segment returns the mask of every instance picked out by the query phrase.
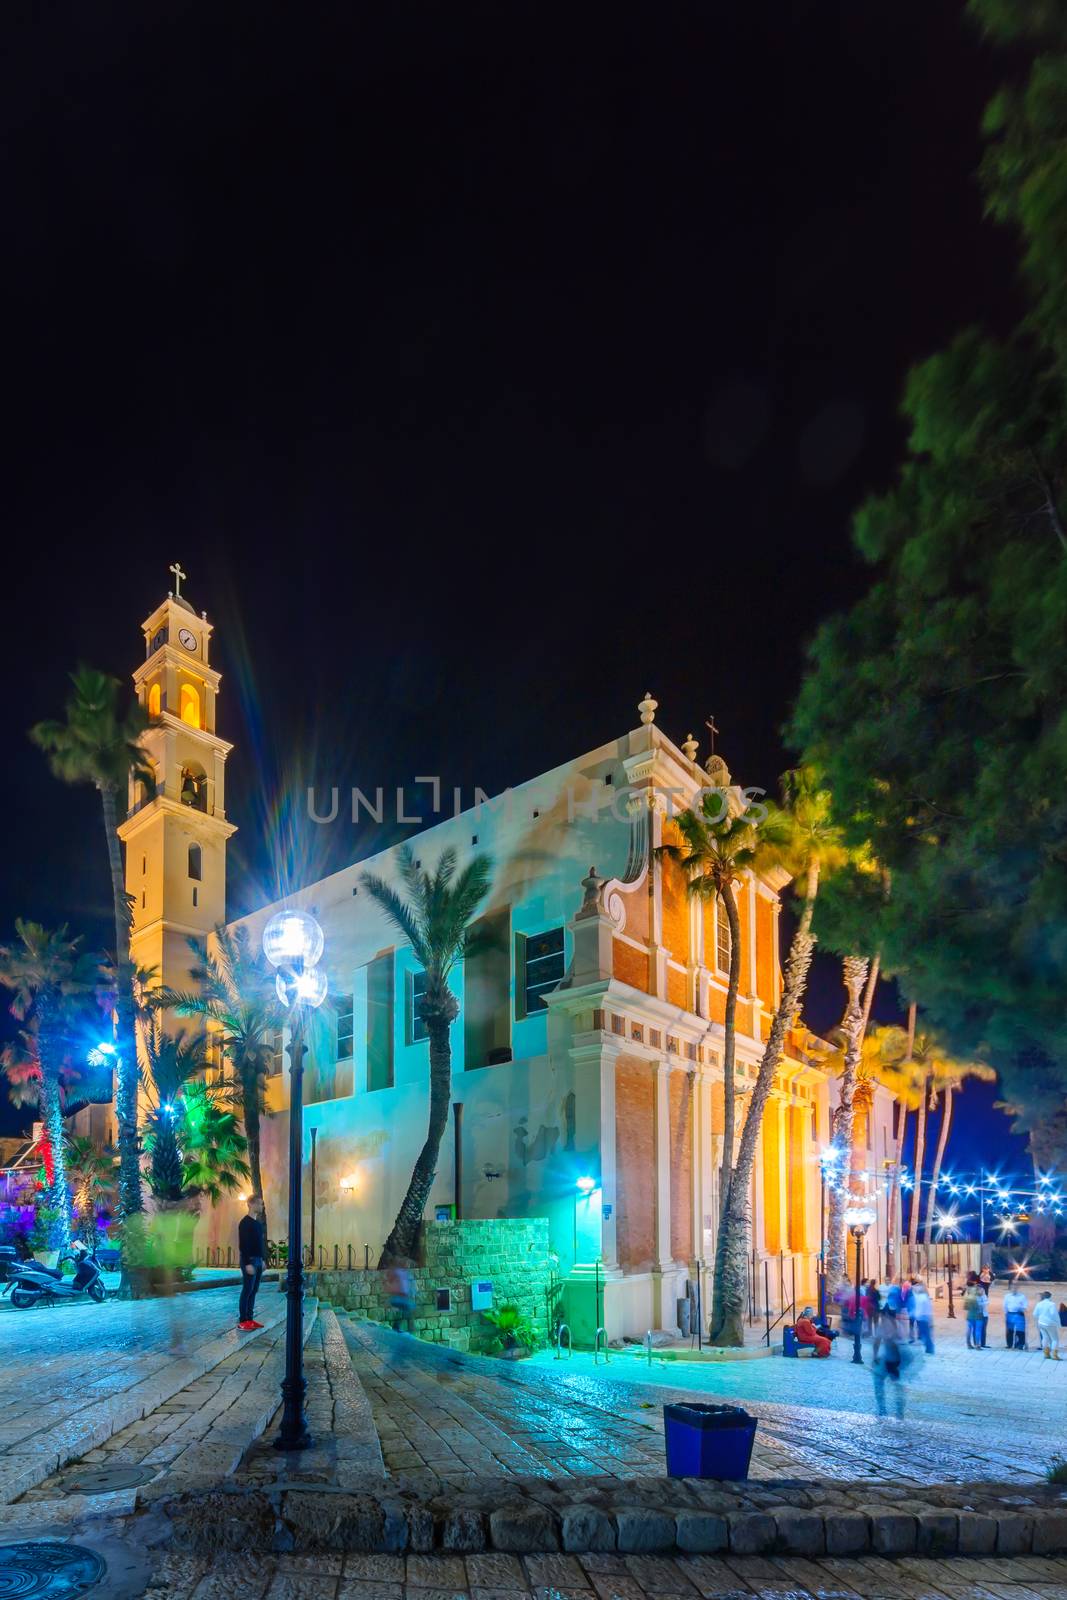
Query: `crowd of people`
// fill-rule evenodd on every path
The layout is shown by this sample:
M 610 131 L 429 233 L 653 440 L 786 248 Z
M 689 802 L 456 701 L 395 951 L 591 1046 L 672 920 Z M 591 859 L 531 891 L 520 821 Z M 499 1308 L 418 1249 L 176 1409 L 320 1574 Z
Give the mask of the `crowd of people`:
M 933 1301 L 927 1285 L 918 1277 L 912 1276 L 880 1286 L 873 1278 L 858 1285 L 843 1282 L 833 1297 L 841 1327 L 834 1328 L 831 1321 L 817 1319 L 812 1306 L 806 1306 L 792 1329 L 798 1344 L 811 1347 L 816 1358 L 828 1358 L 840 1332 L 850 1341 L 857 1333 L 871 1340 L 871 1364 L 878 1414 L 887 1414 L 887 1393 L 897 1416 L 904 1416 L 904 1378 L 925 1356 L 935 1354 Z M 1029 1299 L 1017 1279 L 1010 1284 L 1003 1297 L 1005 1347 L 1023 1351 L 1033 1347 L 1028 1342 L 1028 1318 L 1032 1318 L 1038 1346 L 1046 1359 L 1060 1360 L 1060 1330 L 1067 1327 L 1067 1303 L 1055 1303 L 1050 1290 L 1040 1291 L 1031 1311 Z M 967 1349 L 988 1349 L 992 1273 L 987 1266 L 980 1272 L 969 1272 L 963 1289 L 962 1304 L 967 1327 Z

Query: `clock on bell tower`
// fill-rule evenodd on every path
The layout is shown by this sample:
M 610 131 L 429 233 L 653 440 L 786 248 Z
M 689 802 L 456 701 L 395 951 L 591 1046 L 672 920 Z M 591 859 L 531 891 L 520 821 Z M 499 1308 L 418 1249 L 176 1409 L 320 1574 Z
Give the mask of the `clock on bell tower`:
M 186 574 L 174 563 L 175 588 L 144 622 L 145 659 L 133 674 L 134 688 L 151 721 L 142 743 L 154 769 L 154 785 L 132 782 L 127 816 L 119 831 L 126 848 L 126 887 L 132 903 L 131 955 L 136 966 L 154 971 L 158 982 L 168 987 L 189 988 L 193 958 L 188 938 L 204 939 L 225 917 L 225 856 L 227 840 L 237 829 L 225 816 L 225 760 L 233 746 L 216 735 L 216 705 L 221 675 L 208 664 L 212 629 L 205 612 L 197 614 L 180 589 Z

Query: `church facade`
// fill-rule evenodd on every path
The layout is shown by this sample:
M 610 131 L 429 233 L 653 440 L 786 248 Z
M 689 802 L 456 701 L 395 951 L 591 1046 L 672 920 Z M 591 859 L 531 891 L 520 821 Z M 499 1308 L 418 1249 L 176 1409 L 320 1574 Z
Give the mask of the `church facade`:
M 453 1119 L 442 1146 L 429 1215 L 548 1218 L 576 1338 L 591 1337 L 599 1319 L 611 1337 L 675 1325 L 678 1299 L 697 1276 L 706 1284 L 714 1252 L 723 1128 L 722 1054 L 730 933 L 720 907 L 688 899 L 683 872 L 655 850 L 673 837 L 673 817 L 706 787 L 730 782 L 718 757 L 701 767 L 693 739 L 678 747 L 655 722 L 656 703 L 645 696 L 638 725 L 557 769 L 424 828 L 410 842 L 428 869 L 451 846 L 462 863 L 481 850 L 494 859 L 492 890 L 480 912 L 487 937 L 453 977 L 461 1012 L 452 1029 Z M 327 1265 L 373 1262 L 395 1216 L 426 1131 L 429 1050 L 418 1012 L 419 966 L 360 882 L 365 869 L 388 879 L 396 873 L 396 846 L 308 886 L 285 902 L 313 910 L 324 931 L 329 993 L 310 1030 L 304 1089 L 305 1242 L 313 1235 Z M 123 829 L 135 959 L 175 987 L 188 982 L 190 936 L 204 939 L 225 916 L 225 847 L 233 828 L 223 808 L 226 743 L 214 732 L 219 679 L 208 663 L 211 625 L 172 595 L 143 624 L 146 654 L 133 679 L 154 719 L 146 744 L 158 774 L 155 794 L 135 794 Z M 753 1310 L 815 1297 L 821 1233 L 820 1149 L 827 1143 L 835 1085 L 793 1029 L 764 1119 L 752 1190 L 751 1291 Z M 779 995 L 782 874 L 747 875 L 739 886 L 741 985 L 737 1014 L 737 1084 L 739 1125 Z M 279 1037 L 261 1140 L 269 1233 L 281 1233 L 287 1204 L 288 1056 Z M 879 1091 L 864 1122 L 870 1172 L 879 1172 L 892 1152 L 889 1098 Z M 233 1243 L 240 1206 L 225 1202 L 200 1217 L 200 1248 Z M 275 905 L 242 919 L 255 942 Z

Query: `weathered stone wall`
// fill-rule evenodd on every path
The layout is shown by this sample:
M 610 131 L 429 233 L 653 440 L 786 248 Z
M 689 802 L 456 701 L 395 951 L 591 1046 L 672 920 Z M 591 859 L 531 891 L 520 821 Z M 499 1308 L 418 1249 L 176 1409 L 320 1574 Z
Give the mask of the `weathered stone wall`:
M 412 1270 L 415 1284 L 414 1330 L 420 1338 L 464 1350 L 482 1350 L 498 1335 L 480 1311 L 471 1310 L 471 1282 L 487 1278 L 493 1284 L 493 1310 L 515 1303 L 543 1341 L 548 1337 L 548 1294 L 558 1264 L 549 1251 L 548 1218 L 474 1220 L 426 1224 L 423 1230 L 423 1263 Z M 320 1271 L 308 1274 L 309 1289 L 323 1302 L 344 1308 L 370 1320 L 392 1325 L 396 1319 L 385 1283 L 385 1274 L 375 1271 Z M 437 1307 L 437 1290 L 450 1290 L 451 1308 L 445 1312 Z

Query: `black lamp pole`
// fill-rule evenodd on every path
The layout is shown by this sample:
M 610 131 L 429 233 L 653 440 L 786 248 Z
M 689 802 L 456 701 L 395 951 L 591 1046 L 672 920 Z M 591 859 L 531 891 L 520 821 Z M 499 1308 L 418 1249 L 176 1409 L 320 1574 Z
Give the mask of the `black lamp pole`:
M 298 999 L 292 1008 L 288 1051 L 290 1058 L 289 1184 L 288 1209 L 288 1256 L 286 1282 L 287 1302 L 285 1348 L 285 1372 L 282 1384 L 283 1414 L 274 1446 L 280 1450 L 302 1450 L 312 1443 L 304 1410 L 306 1387 L 303 1369 L 302 1173 L 302 1085 L 305 1048 L 303 1005 Z
M 852 1231 L 856 1249 L 854 1328 L 854 1342 L 852 1360 L 853 1364 L 863 1364 L 862 1349 L 861 1267 L 861 1254 L 862 1240 L 866 1230 L 855 1227 Z

